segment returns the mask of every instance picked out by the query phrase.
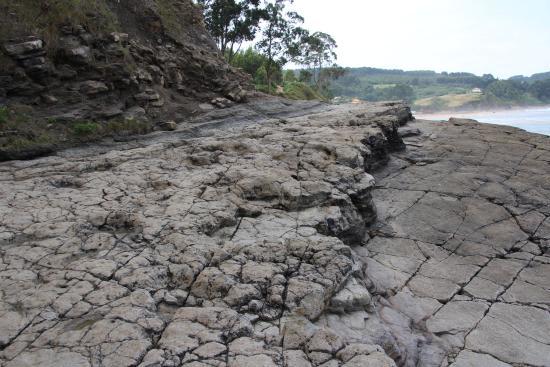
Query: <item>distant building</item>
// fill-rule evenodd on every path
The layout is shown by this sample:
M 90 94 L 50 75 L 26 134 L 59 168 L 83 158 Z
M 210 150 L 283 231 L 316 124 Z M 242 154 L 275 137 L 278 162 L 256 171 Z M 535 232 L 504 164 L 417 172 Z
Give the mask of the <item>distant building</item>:
M 483 93 L 482 89 L 478 88 L 474 88 L 470 91 L 473 93 L 477 94 L 481 94 Z

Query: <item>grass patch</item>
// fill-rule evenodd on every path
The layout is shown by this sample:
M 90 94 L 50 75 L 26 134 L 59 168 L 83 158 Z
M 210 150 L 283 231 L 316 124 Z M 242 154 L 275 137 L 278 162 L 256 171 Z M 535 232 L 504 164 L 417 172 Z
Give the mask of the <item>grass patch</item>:
M 374 84 L 373 87 L 375 89 L 383 89 L 392 88 L 396 86 L 396 84 Z
M 415 101 L 414 107 L 418 109 L 429 110 L 440 110 L 444 109 L 453 110 L 462 108 L 470 106 L 480 102 L 483 96 L 482 94 L 468 93 L 463 94 L 449 94 L 441 96 L 435 97 L 425 98 Z
M 117 119 L 105 122 L 91 121 L 77 121 L 69 122 L 57 120 L 53 118 L 37 120 L 27 106 L 16 105 L 8 107 L 0 107 L 0 161 L 12 159 L 26 159 L 31 158 L 52 152 L 56 150 L 78 145 L 85 142 L 93 142 L 105 137 L 128 136 L 148 133 L 152 131 L 152 125 L 149 121 Z
M 311 86 L 305 83 L 296 81 L 294 82 L 286 82 L 282 87 L 282 91 L 280 86 L 272 86 L 271 90 L 269 90 L 268 86 L 260 84 L 255 86 L 256 90 L 267 94 L 278 95 L 289 99 L 296 100 L 321 100 L 326 101 L 327 99 L 322 94 L 317 91 Z
M 97 134 L 100 128 L 98 124 L 93 122 L 78 122 L 73 125 L 72 128 L 74 135 L 81 137 L 86 137 Z
M 47 45 L 53 45 L 58 37 L 59 26 L 63 24 L 81 25 L 93 32 L 107 33 L 118 29 L 118 22 L 113 11 L 109 7 L 108 0 L 53 0 L 47 1 L 25 0 L 3 0 L 0 6 L 0 39 L 5 40 L 26 35 L 37 34 L 44 38 Z
M 134 119 L 118 119 L 109 121 L 105 126 L 105 133 L 108 135 L 125 135 L 146 134 L 152 131 L 152 127 L 151 123 L 142 120 Z
M 43 133 L 36 136 L 28 137 L 30 136 L 12 136 L 7 138 L 4 144 L 1 145 L 1 148 L 19 152 L 32 149 L 32 150 L 39 149 L 44 147 L 49 146 L 55 142 L 55 139 L 53 135 L 45 133 Z
M 284 91 L 284 96 L 287 98 L 297 100 L 325 100 L 325 98 L 319 93 L 310 86 L 304 83 L 300 82 L 290 82 L 285 84 L 283 89 Z
M 0 106 L 0 125 L 4 124 L 8 122 L 8 111 L 7 107 L 3 106 Z
M 189 24 L 195 24 L 202 21 L 201 11 L 197 9 L 195 4 L 190 3 L 188 6 L 187 2 L 179 2 L 172 0 L 156 0 L 156 10 L 163 24 L 163 29 L 166 34 L 174 39 L 181 41 L 186 37 Z

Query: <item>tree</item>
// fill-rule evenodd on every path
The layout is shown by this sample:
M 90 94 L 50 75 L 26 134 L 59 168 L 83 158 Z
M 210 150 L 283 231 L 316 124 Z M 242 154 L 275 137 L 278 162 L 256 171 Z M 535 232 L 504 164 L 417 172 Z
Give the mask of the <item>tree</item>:
M 550 102 L 550 79 L 545 79 L 547 80 L 539 80 L 534 82 L 529 88 L 530 93 L 535 97 L 541 101 L 544 102 Z
M 262 64 L 256 71 L 253 75 L 254 77 L 254 81 L 256 85 L 265 85 L 267 81 L 267 74 L 266 69 L 264 64 Z
M 260 6 L 260 0 L 196 0 L 203 8 L 205 23 L 206 27 L 216 42 L 221 52 L 231 61 L 235 54 L 235 45 L 238 50 L 244 41 L 251 41 L 255 38 L 259 25 L 260 21 L 264 18 L 265 12 Z
M 298 63 L 305 66 L 312 71 L 313 81 L 319 88 L 323 73 L 323 67 L 326 65 L 333 65 L 337 58 L 335 50 L 338 47 L 335 40 L 329 34 L 321 32 L 316 32 L 312 34 L 308 34 L 304 33 L 300 34 L 302 44 L 293 56 L 293 60 Z
M 481 85 L 479 85 L 480 87 L 485 88 L 489 85 L 496 80 L 492 74 L 483 74 L 481 78 Z
M 380 91 L 379 100 L 403 100 L 407 102 L 412 102 L 414 99 L 414 89 L 410 85 L 404 84 L 397 84 L 391 87 L 385 88 L 381 88 Z
M 267 85 L 267 75 L 266 66 L 268 62 L 268 58 L 251 47 L 250 47 L 244 51 L 240 51 L 236 52 L 230 64 L 241 69 L 252 76 L 256 85 L 262 88 Z M 279 81 L 283 79 L 283 73 L 282 68 L 278 67 L 273 70 L 272 75 L 273 80 Z
M 295 82 L 296 80 L 296 76 L 294 71 L 292 70 L 286 70 L 286 71 L 284 75 L 284 81 L 287 82 Z
M 305 83 L 310 83 L 312 79 L 312 74 L 310 70 L 304 69 L 300 69 L 299 76 L 299 81 Z
M 509 101 L 516 102 L 520 101 L 524 96 L 524 92 L 526 91 L 526 87 L 520 82 L 507 80 L 496 80 L 489 85 L 486 89 L 486 94 L 491 94 L 500 99 L 504 101 Z
M 266 69 L 268 88 L 271 92 L 274 71 L 283 67 L 288 61 L 289 50 L 302 33 L 302 29 L 298 27 L 298 24 L 303 23 L 303 18 L 295 12 L 285 12 L 286 3 L 292 2 L 292 0 L 275 0 L 274 2 L 268 3 L 265 9 L 265 24 L 261 33 L 261 38 L 255 47 L 267 57 Z
M 324 68 L 319 71 L 319 75 L 317 85 L 317 90 L 324 95 L 331 98 L 330 87 L 331 82 L 345 75 L 347 70 L 337 65 L 332 65 L 334 66 Z
M 231 59 L 231 64 L 236 67 L 241 69 L 252 76 L 256 76 L 255 75 L 258 69 L 267 63 L 267 58 L 263 55 L 256 51 L 251 47 L 250 47 L 243 51 L 236 52 L 232 60 Z

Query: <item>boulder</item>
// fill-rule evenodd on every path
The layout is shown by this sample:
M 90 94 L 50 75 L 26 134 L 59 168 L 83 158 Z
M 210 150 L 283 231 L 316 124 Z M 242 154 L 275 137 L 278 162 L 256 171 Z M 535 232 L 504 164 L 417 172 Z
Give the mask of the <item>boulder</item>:
M 85 64 L 91 61 L 91 49 L 87 46 L 81 46 L 76 48 L 68 50 L 67 53 L 70 57 L 72 61 Z
M 40 39 L 35 37 L 29 37 L 29 38 L 17 41 L 8 42 L 4 44 L 4 49 L 8 55 L 17 59 L 24 59 L 35 56 L 43 53 L 44 46 L 44 42 Z

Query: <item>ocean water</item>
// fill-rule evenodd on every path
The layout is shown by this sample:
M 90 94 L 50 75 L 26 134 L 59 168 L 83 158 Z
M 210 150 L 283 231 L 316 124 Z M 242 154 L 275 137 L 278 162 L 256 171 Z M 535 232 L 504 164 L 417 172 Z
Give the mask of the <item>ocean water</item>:
M 538 108 L 517 109 L 509 110 L 491 111 L 460 113 L 453 113 L 415 114 L 418 119 L 440 120 L 446 120 L 451 117 L 475 119 L 480 122 L 505 125 L 517 127 L 530 132 L 542 134 L 550 136 L 550 107 L 542 107 Z

